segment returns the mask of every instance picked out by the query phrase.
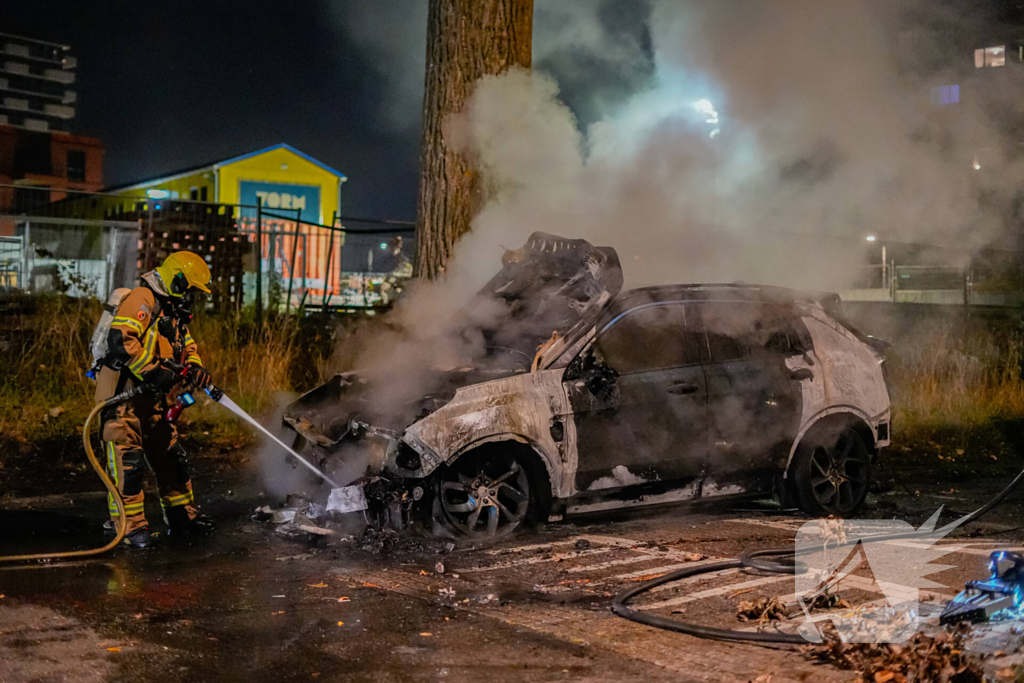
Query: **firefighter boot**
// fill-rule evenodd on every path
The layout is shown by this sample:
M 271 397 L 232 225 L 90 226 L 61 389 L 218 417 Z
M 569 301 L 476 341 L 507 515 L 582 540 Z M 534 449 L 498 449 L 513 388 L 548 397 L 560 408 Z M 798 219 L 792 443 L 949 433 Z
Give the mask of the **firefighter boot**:
M 123 542 L 131 547 L 141 549 L 149 549 L 154 547 L 158 541 L 158 535 L 151 532 L 148 526 L 144 526 L 136 529 L 126 535 Z
M 168 535 L 173 538 L 184 538 L 202 536 L 213 532 L 216 528 L 216 523 L 208 516 L 198 513 L 190 519 L 187 509 L 182 506 L 169 508 L 165 511 L 166 519 L 169 528 Z

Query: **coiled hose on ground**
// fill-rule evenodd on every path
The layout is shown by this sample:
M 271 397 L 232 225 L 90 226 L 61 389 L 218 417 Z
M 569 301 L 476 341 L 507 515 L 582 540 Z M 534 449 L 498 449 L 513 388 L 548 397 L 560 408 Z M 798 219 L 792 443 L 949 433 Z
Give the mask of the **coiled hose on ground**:
M 796 574 L 795 550 L 788 548 L 774 548 L 762 550 L 744 552 L 739 559 L 677 570 L 640 584 L 618 594 L 613 600 L 612 611 L 618 616 L 646 625 L 702 638 L 729 641 L 746 641 L 762 643 L 807 644 L 808 640 L 798 634 L 741 631 L 700 625 L 639 612 L 627 606 L 630 600 L 657 587 L 689 577 L 737 568 L 749 568 L 771 573 Z M 975 521 L 993 509 L 1024 481 L 1023 469 L 1003 490 L 983 506 L 958 522 L 958 526 Z M 896 534 L 888 534 L 858 539 L 836 546 L 847 547 L 863 543 L 925 537 L 929 532 L 916 531 Z M 764 558 L 778 558 L 771 561 Z
M 116 505 L 118 512 L 115 537 L 104 546 L 92 549 L 47 553 L 0 556 L 0 562 L 28 562 L 96 556 L 115 548 L 124 538 L 126 531 L 126 517 L 123 499 L 117 487 L 112 481 L 95 455 L 91 441 L 91 430 L 93 419 L 105 408 L 123 403 L 142 393 L 143 389 L 139 387 L 118 394 L 111 398 L 96 404 L 88 416 L 83 426 L 83 443 L 88 460 L 99 477 Z

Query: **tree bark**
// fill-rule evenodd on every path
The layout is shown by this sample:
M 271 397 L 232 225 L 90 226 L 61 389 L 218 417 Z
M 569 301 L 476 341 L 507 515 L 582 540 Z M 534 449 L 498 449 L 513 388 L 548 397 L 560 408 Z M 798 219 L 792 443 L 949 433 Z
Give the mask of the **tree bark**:
M 457 240 L 469 230 L 472 216 L 480 207 L 482 186 L 470 160 L 464 155 L 456 152 L 445 138 L 443 129 L 445 118 L 461 110 L 476 81 L 484 75 L 498 74 L 513 66 L 531 67 L 533 0 L 430 0 L 428 24 L 427 62 L 423 111 L 423 131 L 421 151 L 421 172 L 417 216 L 417 270 L 420 277 L 434 279 L 443 273 Z

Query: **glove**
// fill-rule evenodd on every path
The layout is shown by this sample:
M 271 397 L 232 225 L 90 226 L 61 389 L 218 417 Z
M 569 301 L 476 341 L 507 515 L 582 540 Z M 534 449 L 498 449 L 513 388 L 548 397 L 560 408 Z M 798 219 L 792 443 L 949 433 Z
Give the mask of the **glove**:
M 145 386 L 158 393 L 165 393 L 172 389 L 181 377 L 169 368 L 162 365 L 160 365 L 145 373 L 142 377 Z
M 211 384 L 211 377 L 206 369 L 196 363 L 190 363 L 188 366 L 188 372 L 186 378 L 186 382 L 191 389 L 202 389 Z

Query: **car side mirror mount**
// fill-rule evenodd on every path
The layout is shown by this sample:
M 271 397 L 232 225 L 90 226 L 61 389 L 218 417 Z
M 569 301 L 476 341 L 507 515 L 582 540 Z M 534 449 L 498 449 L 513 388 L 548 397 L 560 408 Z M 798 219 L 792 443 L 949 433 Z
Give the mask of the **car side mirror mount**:
M 797 368 L 790 370 L 789 375 L 791 379 L 796 381 L 813 380 L 814 374 L 809 368 Z

